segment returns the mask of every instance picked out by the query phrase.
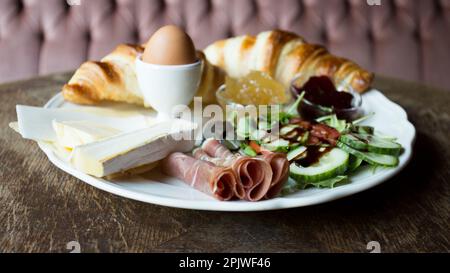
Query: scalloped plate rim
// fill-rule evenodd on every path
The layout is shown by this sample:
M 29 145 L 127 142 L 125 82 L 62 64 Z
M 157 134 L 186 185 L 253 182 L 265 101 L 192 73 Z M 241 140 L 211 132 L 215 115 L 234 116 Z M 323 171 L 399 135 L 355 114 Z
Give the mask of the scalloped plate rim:
M 383 101 L 382 105 L 395 113 L 396 121 L 404 124 L 409 132 L 409 141 L 401 158 L 399 166 L 393 169 L 384 170 L 368 178 L 364 183 L 352 184 L 352 183 L 331 189 L 319 189 L 317 194 L 313 194 L 309 196 L 295 197 L 285 196 L 254 203 L 242 201 L 222 202 L 213 199 L 201 200 L 193 200 L 179 199 L 141 192 L 136 190 L 128 189 L 124 186 L 102 179 L 93 177 L 77 170 L 69 164 L 58 157 L 54 152 L 51 146 L 44 142 L 38 142 L 39 147 L 42 149 L 49 159 L 56 167 L 90 185 L 104 191 L 127 198 L 147 203 L 176 208 L 200 210 L 213 211 L 258 211 L 275 210 L 309 206 L 329 202 L 361 192 L 374 187 L 388 180 L 405 168 L 409 162 L 412 156 L 412 147 L 415 141 L 416 133 L 414 126 L 408 120 L 406 111 L 400 106 L 386 98 L 380 91 L 373 89 L 362 96 Z M 65 102 L 61 92 L 52 97 L 45 105 L 44 108 L 58 108 Z

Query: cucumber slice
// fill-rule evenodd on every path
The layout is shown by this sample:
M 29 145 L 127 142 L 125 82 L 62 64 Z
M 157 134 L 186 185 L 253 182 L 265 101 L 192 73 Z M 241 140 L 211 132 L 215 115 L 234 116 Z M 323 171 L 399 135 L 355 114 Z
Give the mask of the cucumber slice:
M 255 130 L 256 130 L 256 125 L 254 120 L 247 116 L 248 117 L 244 117 L 238 120 L 236 130 L 236 134 L 240 137 L 245 139 L 251 136 L 251 132 Z
M 352 134 L 345 134 L 340 136 L 339 141 L 355 149 L 360 150 L 367 150 L 368 148 L 368 144 Z
M 262 147 L 267 150 L 274 152 L 287 152 L 289 149 L 290 142 L 286 140 L 280 139 L 278 139 L 270 143 L 264 144 L 262 144 Z
M 223 143 L 228 149 L 232 151 L 236 151 L 240 149 L 241 143 L 240 141 L 234 140 L 224 140 Z
M 395 142 L 385 139 L 380 138 L 369 134 L 344 134 L 338 140 L 354 149 L 362 151 L 366 151 L 379 154 L 383 154 L 397 156 L 401 153 L 402 149 L 401 145 Z
M 394 167 L 398 166 L 399 161 L 397 157 L 389 155 L 379 154 L 374 153 L 370 152 L 362 152 L 355 149 L 339 141 L 338 140 L 337 145 L 337 146 L 343 150 L 368 163 L 372 165 L 375 165 L 389 167 Z
M 349 162 L 349 164 L 347 172 L 350 173 L 354 171 L 361 166 L 361 165 L 363 161 L 362 159 L 352 155 L 350 155 Z
M 280 134 L 281 136 L 285 136 L 287 135 L 294 130 L 300 126 L 297 125 L 289 125 L 282 127 L 280 130 Z
M 299 182 L 317 182 L 329 179 L 334 177 L 345 173 L 348 166 L 349 154 L 341 149 L 335 148 L 329 152 L 321 157 L 318 163 L 306 168 L 298 165 L 295 162 L 290 165 L 290 176 Z
M 263 130 L 256 130 L 252 132 L 250 136 L 250 139 L 253 140 L 261 141 L 263 139 L 268 135 L 268 132 Z
M 380 138 L 376 137 L 371 137 L 369 142 L 368 149 L 369 152 L 388 155 L 399 156 L 402 150 L 402 146 L 398 143 Z
M 361 134 L 366 134 L 373 135 L 375 130 L 374 127 L 368 126 L 352 126 L 351 128 L 351 132 Z
M 287 158 L 289 162 L 295 159 L 307 150 L 308 149 L 304 146 L 301 146 L 291 151 L 287 154 Z

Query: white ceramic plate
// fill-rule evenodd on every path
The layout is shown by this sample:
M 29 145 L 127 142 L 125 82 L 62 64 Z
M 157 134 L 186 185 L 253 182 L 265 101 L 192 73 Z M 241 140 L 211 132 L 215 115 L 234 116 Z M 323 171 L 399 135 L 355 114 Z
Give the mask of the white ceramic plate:
M 201 210 L 222 211 L 256 211 L 282 209 L 306 206 L 328 202 L 366 190 L 386 181 L 402 170 L 411 158 L 412 152 L 412 147 L 415 137 L 415 127 L 408 121 L 406 112 L 399 106 L 386 98 L 383 94 L 376 90 L 371 90 L 363 95 L 363 107 L 367 113 L 374 112 L 375 116 L 369 119 L 365 124 L 373 126 L 379 131 L 397 137 L 405 150 L 401 156 L 399 167 L 390 169 L 378 169 L 375 173 L 369 169 L 364 169 L 351 176 L 351 183 L 332 189 L 308 189 L 287 196 L 254 203 L 243 201 L 221 202 L 193 189 L 176 179 L 164 176 L 157 169 L 147 175 L 122 180 L 108 181 L 104 179 L 99 179 L 85 174 L 72 167 L 68 162 L 63 159 L 53 145 L 43 142 L 39 143 L 40 148 L 44 151 L 52 163 L 62 170 L 99 189 L 124 197 L 149 203 L 172 207 Z M 65 102 L 60 92 L 45 105 L 46 108 L 75 107 L 82 107 Z

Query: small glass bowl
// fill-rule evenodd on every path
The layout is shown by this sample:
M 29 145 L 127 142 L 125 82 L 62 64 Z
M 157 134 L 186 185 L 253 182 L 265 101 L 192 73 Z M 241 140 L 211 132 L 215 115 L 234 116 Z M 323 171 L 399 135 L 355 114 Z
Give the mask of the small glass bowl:
M 216 93 L 216 97 L 217 101 L 224 111 L 228 111 L 227 113 L 235 111 L 246 111 L 250 113 L 253 113 L 253 109 L 256 110 L 256 114 L 258 115 L 262 113 L 268 113 L 272 111 L 281 111 L 281 107 L 277 104 L 273 105 L 265 105 L 268 107 L 264 110 L 261 110 L 261 107 L 265 107 L 262 105 L 244 104 L 238 103 L 230 99 L 224 97 L 223 95 L 226 90 L 226 84 L 222 84 L 217 90 Z M 288 93 L 288 89 L 287 88 L 286 93 Z
M 226 106 L 228 105 L 234 107 L 245 107 L 250 105 L 240 104 L 242 103 L 237 103 L 229 99 L 224 97 L 223 94 L 225 93 L 226 89 L 226 84 L 222 84 L 216 91 L 216 98 L 220 106 L 221 106 L 225 109 Z M 286 88 L 284 92 L 288 98 L 291 98 L 291 94 L 289 92 L 290 88 Z M 275 104 L 273 105 L 277 105 L 279 104 Z M 287 101 L 290 102 L 290 101 L 291 100 Z M 258 106 L 260 105 L 255 105 Z
M 299 111 L 304 118 L 311 119 L 316 119 L 325 116 L 336 114 L 339 119 L 344 119 L 350 122 L 359 118 L 363 116 L 364 112 L 362 108 L 362 96 L 357 92 L 350 86 L 344 86 L 346 87 L 335 88 L 340 92 L 346 92 L 350 93 L 353 97 L 352 104 L 352 108 L 344 108 L 342 109 L 325 107 L 321 105 L 314 103 L 305 98 L 303 98 L 299 106 Z M 297 76 L 291 83 L 290 89 L 293 96 L 296 97 L 299 95 L 295 83 L 302 76 Z
M 241 108 L 246 107 L 243 105 L 235 102 L 230 99 L 224 97 L 224 95 L 223 95 L 226 90 L 226 84 L 222 84 L 216 91 L 216 97 L 217 101 L 221 107 L 225 110 L 227 106 L 231 107 L 233 109 L 237 108 Z
M 224 97 L 223 94 L 226 90 L 226 85 L 224 84 L 217 89 L 216 93 L 216 97 L 219 104 L 222 108 L 224 112 L 224 115 L 228 120 L 233 119 L 233 120 L 237 118 L 236 114 L 238 115 L 249 116 L 256 120 L 258 117 L 265 116 L 270 113 L 272 114 L 281 112 L 283 108 L 279 105 L 263 105 L 243 104 L 237 103 L 230 99 Z M 286 92 L 289 90 L 287 88 Z

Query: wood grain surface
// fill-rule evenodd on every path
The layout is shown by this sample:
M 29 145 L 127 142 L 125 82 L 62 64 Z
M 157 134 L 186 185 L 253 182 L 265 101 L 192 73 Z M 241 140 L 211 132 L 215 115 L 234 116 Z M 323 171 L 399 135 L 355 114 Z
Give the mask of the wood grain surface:
M 79 241 L 82 252 L 319 252 L 367 252 L 366 246 L 369 241 L 380 241 L 382 252 L 448 252 L 450 248 L 449 238 L 450 140 L 450 92 L 382 77 L 377 78 L 375 85 L 391 99 L 404 107 L 418 131 L 413 159 L 406 169 L 389 181 L 371 190 L 330 203 L 309 207 L 279 211 L 248 213 L 205 212 L 169 208 L 133 201 L 98 190 L 63 172 L 52 165 L 35 143 L 23 139 L 8 127 L 9 122 L 16 120 L 15 104 L 41 106 L 60 90 L 61 86 L 68 80 L 70 74 L 59 74 L 0 86 L 0 252 L 69 252 L 66 248 L 68 241 Z

